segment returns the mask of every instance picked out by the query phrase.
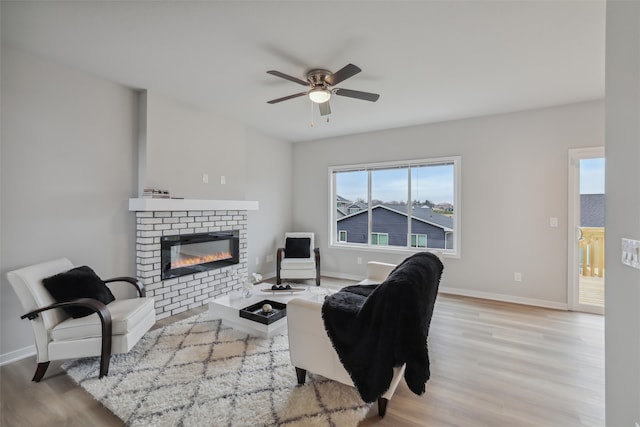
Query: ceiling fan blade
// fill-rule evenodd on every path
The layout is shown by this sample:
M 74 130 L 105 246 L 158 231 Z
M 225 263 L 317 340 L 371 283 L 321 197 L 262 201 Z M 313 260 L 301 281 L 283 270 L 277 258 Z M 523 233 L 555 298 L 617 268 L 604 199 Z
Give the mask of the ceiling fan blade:
M 296 94 L 295 94 L 276 99 L 268 101 L 266 103 L 273 104 L 277 103 L 287 100 L 306 95 L 308 93 L 306 92 L 301 92 Z
M 345 89 L 337 89 L 333 92 L 337 95 L 355 98 L 357 99 L 369 101 L 374 102 L 378 100 L 380 95 L 378 94 L 371 93 L 353 90 Z
M 352 64 L 349 64 L 344 67 L 326 78 L 325 80 L 330 86 L 334 86 L 347 79 L 357 74 L 362 71 L 360 68 Z
M 275 70 L 269 70 L 271 71 L 267 71 L 267 73 L 287 80 L 300 84 L 300 85 L 309 86 L 309 83 L 306 81 L 304 81 L 295 77 L 285 74 Z
M 331 114 L 331 110 L 330 108 L 329 101 L 326 101 L 326 102 L 318 104 L 319 106 L 320 114 L 321 116 L 325 116 Z

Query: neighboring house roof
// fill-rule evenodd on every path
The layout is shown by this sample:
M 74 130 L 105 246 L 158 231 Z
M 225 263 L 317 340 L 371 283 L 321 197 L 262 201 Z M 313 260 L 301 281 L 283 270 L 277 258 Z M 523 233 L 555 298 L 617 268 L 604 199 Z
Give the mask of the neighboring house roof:
M 339 195 L 336 196 L 336 201 L 338 202 L 351 203 L 351 200 L 349 200 Z
M 585 227 L 605 227 L 605 194 L 580 194 L 580 226 Z
M 346 207 L 347 209 L 356 208 L 361 209 L 359 210 L 368 209 L 368 204 L 363 202 L 358 201 L 347 206 Z
M 453 218 L 433 212 L 433 210 L 429 208 L 413 208 L 412 219 L 424 222 L 441 228 L 447 231 L 453 231 Z M 372 210 L 381 208 L 406 216 L 407 214 L 407 205 L 402 205 L 380 204 L 372 207 Z M 336 221 L 340 221 L 344 219 L 367 213 L 368 211 L 364 210 L 340 218 Z
M 426 207 L 414 207 L 412 214 L 413 218 L 417 218 L 426 222 L 439 225 L 448 230 L 449 231 L 453 231 L 453 218 L 449 216 L 439 214 L 435 212 L 431 209 Z

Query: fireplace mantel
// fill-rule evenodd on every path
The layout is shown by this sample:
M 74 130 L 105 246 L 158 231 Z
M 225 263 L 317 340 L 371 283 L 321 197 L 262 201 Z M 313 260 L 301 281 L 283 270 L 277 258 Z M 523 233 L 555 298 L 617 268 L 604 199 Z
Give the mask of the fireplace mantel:
M 227 210 L 259 210 L 259 201 L 231 200 L 211 200 L 189 199 L 162 199 L 140 198 L 131 198 L 129 201 L 129 211 L 143 212 L 152 211 L 204 211 Z

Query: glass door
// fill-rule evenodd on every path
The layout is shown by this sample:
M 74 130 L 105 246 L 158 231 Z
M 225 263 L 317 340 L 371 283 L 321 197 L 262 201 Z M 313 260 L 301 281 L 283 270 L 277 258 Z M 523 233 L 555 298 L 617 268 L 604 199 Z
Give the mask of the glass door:
M 605 252 L 604 238 L 605 234 L 605 194 L 604 181 L 605 161 L 603 148 L 589 148 L 591 149 L 570 150 L 569 160 L 569 243 L 569 308 L 573 310 L 604 314 L 604 298 L 605 272 L 604 268 Z

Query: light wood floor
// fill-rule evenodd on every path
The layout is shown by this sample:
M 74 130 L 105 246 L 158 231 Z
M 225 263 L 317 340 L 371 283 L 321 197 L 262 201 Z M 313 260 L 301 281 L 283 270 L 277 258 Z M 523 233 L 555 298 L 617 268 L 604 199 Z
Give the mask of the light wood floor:
M 604 292 L 605 280 L 603 277 L 593 276 L 579 276 L 579 303 L 582 304 L 593 305 L 599 307 L 604 307 Z
M 535 426 L 604 426 L 604 317 L 597 315 L 559 311 L 440 294 L 438 298 L 430 330 L 429 345 L 431 364 L 431 375 L 425 395 L 414 396 L 402 382 L 388 406 L 387 416 L 383 419 L 377 418 L 375 406 L 360 426 L 516 426 L 520 427 Z M 52 362 L 45 379 L 37 384 L 30 382 L 35 366 L 34 357 L 0 367 L 1 399 L 1 426 L 121 426 L 121 421 L 74 383 L 59 367 L 60 362 Z M 164 325 L 203 311 L 204 307 L 158 322 Z

